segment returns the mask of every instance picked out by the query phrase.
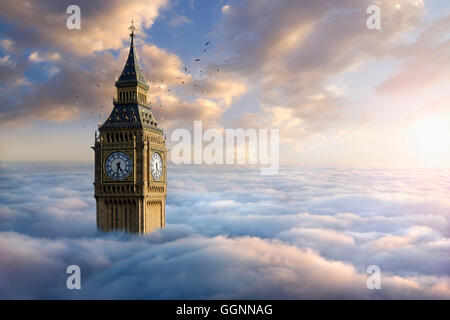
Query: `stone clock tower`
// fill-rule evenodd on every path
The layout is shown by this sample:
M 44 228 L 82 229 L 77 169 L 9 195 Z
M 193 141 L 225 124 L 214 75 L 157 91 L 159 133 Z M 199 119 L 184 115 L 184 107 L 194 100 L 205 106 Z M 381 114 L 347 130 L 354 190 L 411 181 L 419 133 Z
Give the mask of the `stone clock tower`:
M 165 226 L 165 203 L 167 192 L 167 179 L 165 138 L 162 129 L 158 128 L 156 120 L 151 112 L 150 101 L 148 94 L 149 86 L 144 78 L 142 70 L 139 64 L 134 44 L 135 28 L 132 23 L 130 30 L 131 41 L 128 58 L 120 78 L 115 82 L 116 92 L 113 103 L 114 107 L 110 115 L 104 123 L 99 126 L 99 136 L 96 135 L 94 150 L 95 154 L 95 191 L 97 228 L 103 231 L 122 231 L 142 234 Z

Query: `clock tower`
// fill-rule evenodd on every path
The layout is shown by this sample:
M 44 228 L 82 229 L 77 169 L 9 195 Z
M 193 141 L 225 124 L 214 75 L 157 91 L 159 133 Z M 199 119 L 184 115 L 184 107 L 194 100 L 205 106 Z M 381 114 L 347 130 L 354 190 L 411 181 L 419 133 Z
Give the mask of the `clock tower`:
M 165 202 L 167 194 L 167 180 L 165 136 L 162 129 L 158 127 L 156 120 L 151 112 L 150 101 L 148 94 L 149 87 L 145 79 L 137 57 L 134 41 L 136 28 L 131 24 L 131 40 L 128 58 L 120 78 L 115 83 L 116 91 L 113 103 L 114 107 L 111 113 L 105 122 L 99 125 L 99 135 L 96 134 L 94 149 L 95 155 L 95 191 L 97 228 L 103 231 L 119 231 L 143 234 L 165 226 Z

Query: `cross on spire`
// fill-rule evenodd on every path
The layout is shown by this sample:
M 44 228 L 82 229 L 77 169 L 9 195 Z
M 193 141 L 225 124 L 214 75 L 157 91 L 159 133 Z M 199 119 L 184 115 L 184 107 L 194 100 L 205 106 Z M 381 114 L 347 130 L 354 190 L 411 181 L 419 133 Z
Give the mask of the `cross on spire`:
M 137 29 L 136 28 L 134 25 L 133 20 L 131 20 L 131 26 L 128 28 L 131 32 L 130 36 L 133 38 L 134 38 L 135 34 L 134 34 Z

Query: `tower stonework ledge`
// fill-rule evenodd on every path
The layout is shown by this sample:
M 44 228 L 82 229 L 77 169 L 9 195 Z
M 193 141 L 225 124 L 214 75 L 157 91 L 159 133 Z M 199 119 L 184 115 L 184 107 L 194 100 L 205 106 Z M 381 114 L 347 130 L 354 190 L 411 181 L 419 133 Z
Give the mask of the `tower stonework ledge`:
M 128 58 L 120 78 L 115 82 L 116 91 L 113 103 L 114 107 L 111 113 L 105 122 L 99 125 L 99 134 L 96 138 L 94 147 L 95 157 L 95 179 L 96 219 L 98 229 L 106 232 L 120 230 L 120 231 L 143 234 L 165 226 L 165 204 L 167 193 L 167 179 L 166 156 L 167 152 L 163 130 L 159 128 L 151 110 L 148 93 L 149 87 L 145 79 L 138 60 L 134 44 L 135 28 L 132 23 L 130 30 L 131 43 Z

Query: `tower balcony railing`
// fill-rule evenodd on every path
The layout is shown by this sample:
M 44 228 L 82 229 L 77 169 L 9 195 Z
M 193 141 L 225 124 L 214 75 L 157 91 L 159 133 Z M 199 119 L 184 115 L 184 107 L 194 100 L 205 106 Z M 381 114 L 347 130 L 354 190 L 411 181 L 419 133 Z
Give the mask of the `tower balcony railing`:
M 145 102 L 141 100 L 135 98 L 127 99 L 121 99 L 113 98 L 113 104 L 131 104 L 138 103 L 144 106 L 149 107 L 150 107 L 150 102 Z

